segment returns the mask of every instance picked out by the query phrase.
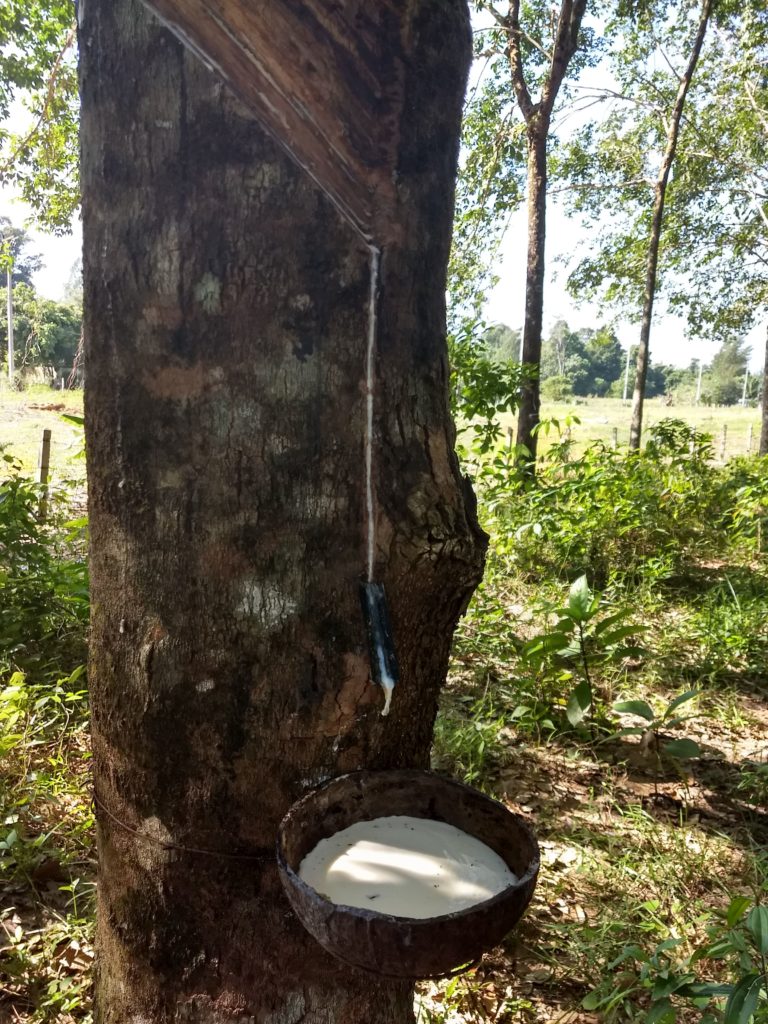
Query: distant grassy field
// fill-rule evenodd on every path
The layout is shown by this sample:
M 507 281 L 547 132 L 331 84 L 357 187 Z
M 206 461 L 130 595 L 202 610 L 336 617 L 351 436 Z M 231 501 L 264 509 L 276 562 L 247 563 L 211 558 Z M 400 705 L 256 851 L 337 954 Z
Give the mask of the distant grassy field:
M 43 428 L 52 430 L 51 479 L 80 479 L 85 477 L 85 462 L 75 457 L 82 447 L 82 431 L 62 418 L 62 413 L 83 414 L 83 391 L 56 391 L 44 386 L 36 386 L 20 394 L 0 387 L 0 443 L 21 460 L 26 470 L 31 473 L 36 469 Z M 726 428 L 726 459 L 747 452 L 751 425 L 753 451 L 757 449 L 760 427 L 759 410 L 739 407 L 663 406 L 658 399 L 646 402 L 645 428 L 668 416 L 680 418 L 713 436 L 716 454 L 720 455 L 723 426 Z M 586 399 L 563 403 L 543 403 L 542 412 L 543 419 L 556 419 L 563 423 L 568 416 L 577 417 L 580 422 L 571 426 L 571 435 L 577 453 L 597 439 L 611 445 L 615 427 L 619 445 L 627 444 L 629 435 L 630 407 L 618 399 Z M 515 428 L 515 416 L 503 417 L 503 428 Z M 552 433 L 542 438 L 542 447 L 546 448 L 556 434 Z
M 0 389 L 0 446 L 19 458 L 27 472 L 32 473 L 36 471 L 43 430 L 47 428 L 51 430 L 50 480 L 54 482 L 64 480 L 80 480 L 85 478 L 85 461 L 76 457 L 83 447 L 83 430 L 63 419 L 62 413 L 83 416 L 83 391 L 57 391 L 42 385 L 33 387 L 23 392 L 13 392 L 6 387 Z
M 678 418 L 713 436 L 715 451 L 719 457 L 724 426 L 726 430 L 725 458 L 747 453 L 750 439 L 750 425 L 752 429 L 751 450 L 756 452 L 760 430 L 760 412 L 754 408 L 663 405 L 659 399 L 651 399 L 645 403 L 644 430 L 666 418 Z M 600 440 L 610 445 L 613 439 L 613 428 L 617 429 L 618 445 L 627 445 L 629 438 L 631 407 L 618 399 L 579 399 L 566 403 L 542 403 L 542 419 L 557 419 L 562 423 L 568 416 L 577 417 L 580 422 L 571 426 L 571 435 L 576 450 L 580 451 L 593 441 Z M 515 427 L 515 416 L 504 417 L 504 427 Z M 548 444 L 546 435 L 543 440 L 544 448 Z

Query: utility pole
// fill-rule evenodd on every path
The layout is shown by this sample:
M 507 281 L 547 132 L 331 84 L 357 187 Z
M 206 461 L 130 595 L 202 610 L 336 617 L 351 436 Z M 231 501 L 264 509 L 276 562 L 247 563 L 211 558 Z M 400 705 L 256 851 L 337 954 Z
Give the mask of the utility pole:
M 632 346 L 630 344 L 628 347 L 627 353 L 624 384 L 623 395 L 623 402 L 626 403 L 628 399 L 630 363 Z
M 695 398 L 695 404 L 698 405 L 701 399 L 702 386 L 703 368 L 703 360 L 699 359 L 698 374 L 696 391 Z
M 14 353 L 13 308 L 13 288 L 12 284 L 13 266 L 12 260 L 9 260 L 6 267 L 7 281 L 7 311 L 8 355 L 8 369 L 9 383 L 13 386 L 15 376 Z
M 750 377 L 748 367 L 745 371 L 743 390 L 741 403 L 742 407 L 746 407 L 747 401 L 747 397 L 748 385 Z

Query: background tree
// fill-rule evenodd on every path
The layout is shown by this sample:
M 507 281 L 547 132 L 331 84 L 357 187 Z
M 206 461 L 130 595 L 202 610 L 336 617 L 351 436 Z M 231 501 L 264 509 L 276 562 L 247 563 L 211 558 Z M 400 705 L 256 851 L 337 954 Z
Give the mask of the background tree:
M 523 125 L 517 120 L 514 99 L 510 94 L 508 75 L 484 73 L 466 100 L 462 125 L 462 164 L 457 183 L 454 227 L 448 276 L 449 304 L 449 325 L 454 336 L 480 319 L 487 294 L 498 280 L 497 265 L 500 244 L 511 212 L 521 206 L 525 193 L 525 149 Z M 484 50 L 484 32 L 475 35 L 475 56 L 487 66 L 493 61 L 495 49 Z
M 76 306 L 40 297 L 30 285 L 22 283 L 14 287 L 14 337 L 16 353 L 15 361 L 17 371 L 25 367 L 44 366 L 59 368 L 69 368 L 73 366 L 81 335 L 81 312 Z M 5 350 L 7 339 L 7 325 L 4 319 L 0 321 L 0 343 Z M 1 288 L 0 293 L 0 308 L 5 308 L 6 288 Z
M 547 338 L 542 344 L 542 350 L 540 360 L 540 378 L 543 380 L 551 376 L 565 376 L 567 359 L 572 355 L 575 347 L 578 343 L 577 334 L 571 330 L 565 320 L 560 319 L 554 323 Z
M 684 105 L 694 75 L 712 11 L 714 0 L 703 0 L 698 24 L 685 69 L 680 77 L 677 91 L 666 130 L 666 143 L 654 187 L 652 216 L 648 243 L 642 316 L 632 408 L 629 448 L 638 449 L 640 445 L 649 355 L 650 336 L 655 298 L 658 262 L 667 186 L 675 157 Z
M 667 4 L 637 6 L 631 19 L 620 17 L 608 28 L 614 40 L 610 63 L 618 88 L 595 90 L 591 98 L 610 104 L 606 118 L 581 130 L 571 146 L 565 169 L 577 186 L 570 196 L 573 207 L 601 220 L 602 230 L 596 237 L 593 252 L 580 260 L 568 283 L 574 294 L 601 296 L 610 303 L 636 303 L 641 311 L 641 326 L 634 385 L 630 445 L 639 448 L 649 362 L 649 340 L 660 278 L 660 255 L 668 250 L 662 246 L 666 212 L 673 197 L 670 191 L 670 177 L 681 140 L 684 111 L 712 14 L 713 0 L 705 0 L 694 6 L 685 3 L 671 10 Z
M 604 395 L 613 381 L 620 379 L 625 367 L 625 354 L 614 331 L 607 327 L 601 327 L 596 330 L 580 331 L 584 344 L 584 350 L 590 366 L 590 386 L 589 394 Z
M 719 18 L 715 34 L 705 52 L 700 71 L 706 83 L 705 95 L 692 112 L 691 133 L 695 141 L 679 171 L 679 212 L 670 226 L 670 257 L 675 273 L 670 290 L 670 306 L 687 317 L 691 333 L 728 339 L 742 336 L 768 316 L 768 85 L 764 74 L 768 55 L 768 26 L 763 5 L 749 1 Z M 768 413 L 764 402 L 760 452 L 768 455 Z
M 486 329 L 482 336 L 485 347 L 490 356 L 501 363 L 520 363 L 521 331 L 513 329 L 503 324 L 496 324 Z
M 604 396 L 612 385 L 623 374 L 625 357 L 619 341 L 614 332 L 606 327 L 582 329 L 578 331 L 572 331 L 565 320 L 559 320 L 553 326 L 542 346 L 541 367 L 540 373 L 542 384 L 548 380 L 569 382 L 568 392 L 581 396 L 593 395 Z M 562 383 L 551 383 L 547 389 L 548 398 L 562 390 Z
M 445 283 L 469 28 L 464 0 L 417 0 L 402 85 L 408 99 L 398 129 L 398 240 L 385 253 L 380 301 L 374 470 L 377 496 L 376 570 L 387 587 L 402 675 L 388 718 L 381 718 L 381 693 L 372 685 L 357 587 L 366 562 L 364 349 L 370 254 L 332 206 L 212 73 L 133 0 L 89 0 L 82 10 L 84 292 L 87 347 L 86 421 L 93 613 L 90 642 L 94 764 L 100 851 L 98 1017 L 103 1023 L 241 1020 L 384 1024 L 412 1021 L 412 986 L 360 974 L 327 956 L 296 922 L 281 891 L 273 855 L 277 822 L 308 785 L 348 769 L 428 764 L 432 727 L 455 624 L 480 576 L 484 541 L 453 451 L 454 433 L 448 410 L 445 334 Z
M 69 304 L 75 307 L 82 307 L 83 291 L 82 258 L 78 258 L 71 267 L 64 291 L 65 301 Z
M 750 350 L 744 341 L 737 339 L 725 341 L 714 357 L 706 375 L 706 389 L 712 401 L 718 405 L 730 405 L 738 403 L 742 398 Z
M 13 183 L 33 211 L 40 225 L 55 232 L 66 232 L 79 205 L 78 160 L 78 108 L 75 13 L 73 0 L 7 0 L 0 10 L 0 183 Z M 21 102 L 29 113 L 20 130 L 12 128 L 9 119 L 14 101 L 16 117 Z
M 9 217 L 0 216 L 0 245 L 11 257 L 13 267 L 12 276 L 13 285 L 24 284 L 32 287 L 33 283 L 32 279 L 34 274 L 43 267 L 43 262 L 40 254 L 31 254 L 24 251 L 32 244 L 28 234 L 24 229 L 14 227 Z M 3 284 L 6 276 L 3 275 Z
M 481 6 L 493 15 L 498 29 L 492 34 L 492 44 L 505 53 L 511 87 L 524 121 L 527 158 L 527 188 L 528 228 L 525 314 L 523 330 L 522 362 L 535 370 L 521 392 L 518 416 L 517 441 L 530 453 L 531 465 L 535 467 L 536 445 L 536 427 L 539 421 L 540 393 L 538 371 L 541 357 L 545 262 L 547 175 L 547 146 L 555 103 L 572 59 L 580 46 L 586 47 L 587 41 L 581 27 L 587 0 L 562 0 L 555 22 L 548 4 L 521 5 L 520 0 L 510 0 L 508 14 L 503 14 L 490 3 L 484 1 Z

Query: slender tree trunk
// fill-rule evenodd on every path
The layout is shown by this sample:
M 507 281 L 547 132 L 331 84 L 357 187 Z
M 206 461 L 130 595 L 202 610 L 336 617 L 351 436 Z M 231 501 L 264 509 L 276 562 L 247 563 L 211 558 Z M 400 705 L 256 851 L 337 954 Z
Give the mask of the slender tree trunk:
M 534 376 L 522 390 L 518 418 L 518 443 L 528 449 L 533 465 L 536 459 L 537 435 L 535 429 L 539 422 L 540 410 L 540 393 L 539 370 L 541 358 L 545 267 L 547 168 L 547 140 L 549 122 L 540 109 L 530 121 L 527 128 L 528 154 L 527 170 L 528 198 L 527 202 L 528 226 L 525 316 L 523 334 L 522 362 L 533 368 Z
M 528 449 L 532 460 L 527 464 L 531 473 L 535 472 L 537 440 L 535 429 L 539 421 L 540 399 L 539 375 L 541 354 L 545 264 L 544 260 L 547 187 L 547 142 L 553 107 L 571 59 L 576 52 L 581 24 L 586 6 L 586 0 L 561 0 L 550 64 L 539 102 L 534 103 L 526 80 L 521 39 L 524 34 L 520 24 L 521 0 L 510 0 L 508 16 L 502 16 L 491 9 L 495 17 L 507 34 L 507 50 L 513 87 L 518 105 L 526 122 L 528 153 L 527 175 L 528 193 L 528 239 L 525 314 L 522 353 L 522 362 L 531 366 L 536 377 L 522 389 L 518 419 L 518 443 Z
M 416 0 L 397 175 L 402 242 L 385 254 L 380 301 L 374 472 L 377 495 L 376 574 L 387 586 L 402 675 L 388 719 L 381 716 L 382 694 L 371 683 L 357 588 L 366 563 L 364 492 L 365 358 L 368 254 L 323 196 L 264 134 L 248 110 L 134 0 L 91 0 L 81 7 L 86 407 L 92 583 L 91 680 L 99 856 L 97 1019 L 102 1024 L 398 1024 L 413 1020 L 411 986 L 356 973 L 326 955 L 300 927 L 282 894 L 273 859 L 278 820 L 305 788 L 340 772 L 363 767 L 425 766 L 453 629 L 480 577 L 484 542 L 453 453 L 454 434 L 448 411 L 444 293 L 464 74 L 469 60 L 469 34 L 464 0 Z
M 713 0 L 703 0 L 699 23 L 687 67 L 680 81 L 668 129 L 666 146 L 654 191 L 654 199 L 647 259 L 641 327 L 637 357 L 629 445 L 631 449 L 639 450 L 642 433 L 643 409 L 649 359 L 649 345 L 656 288 L 659 253 L 667 186 L 677 147 L 680 125 L 686 97 L 697 65 L 712 10 Z
M 759 447 L 759 455 L 768 455 L 768 326 L 766 332 L 765 358 L 762 379 L 761 418 L 761 429 Z
M 7 301 L 7 355 L 9 383 L 13 387 L 15 378 L 14 322 L 13 279 L 13 265 L 9 264 L 6 273 Z

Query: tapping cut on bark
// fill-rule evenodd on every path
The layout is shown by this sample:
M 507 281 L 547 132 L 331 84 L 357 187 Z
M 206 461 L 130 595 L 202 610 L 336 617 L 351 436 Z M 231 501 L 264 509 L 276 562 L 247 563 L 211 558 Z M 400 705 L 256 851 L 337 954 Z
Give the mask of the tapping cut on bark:
M 367 242 L 386 245 L 397 222 L 392 219 L 396 203 L 396 167 L 407 62 L 413 59 L 413 17 L 420 5 L 414 0 L 259 0 L 145 0 L 146 5 L 164 20 L 171 29 L 209 65 L 256 114 L 263 126 L 316 182 Z

